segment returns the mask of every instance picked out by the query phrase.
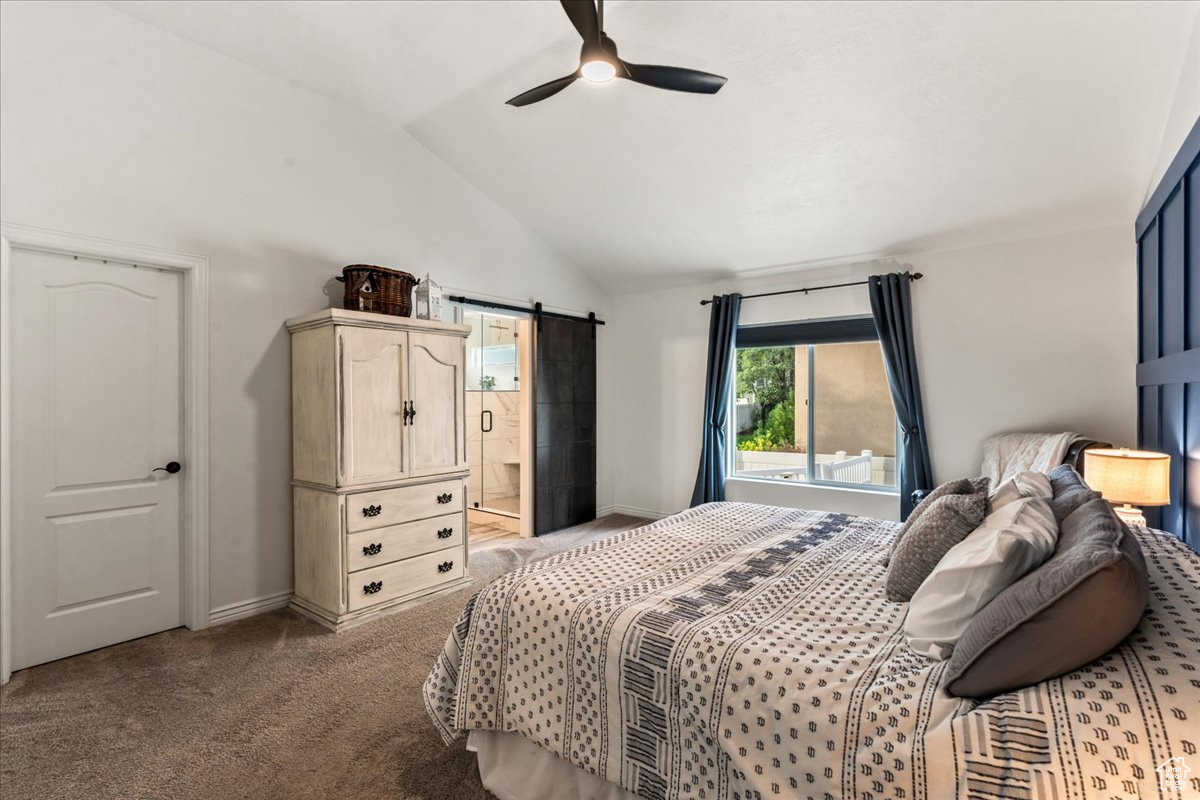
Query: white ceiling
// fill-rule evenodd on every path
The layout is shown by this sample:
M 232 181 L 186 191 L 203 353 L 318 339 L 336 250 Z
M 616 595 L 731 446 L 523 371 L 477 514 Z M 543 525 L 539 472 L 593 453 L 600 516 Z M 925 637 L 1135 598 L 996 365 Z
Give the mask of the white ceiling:
M 1016 239 L 1133 220 L 1145 192 L 1196 15 L 1197 3 L 911 2 L 857 3 L 640 1 L 607 4 L 606 28 L 628 60 L 693 67 L 726 75 L 730 82 L 715 97 L 663 92 L 623 81 L 598 86 L 579 83 L 543 103 L 517 110 L 503 101 L 526 89 L 574 70 L 579 41 L 557 2 L 113 2 L 112 7 L 282 78 L 400 125 L 560 251 L 614 288 L 673 284 L 845 257 Z

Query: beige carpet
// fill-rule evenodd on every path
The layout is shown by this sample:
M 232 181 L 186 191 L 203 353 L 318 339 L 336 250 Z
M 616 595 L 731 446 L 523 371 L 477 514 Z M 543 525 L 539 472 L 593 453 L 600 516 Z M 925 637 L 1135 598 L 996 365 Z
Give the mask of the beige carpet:
M 492 798 L 480 785 L 473 757 L 464 750 L 464 739 L 445 748 L 425 714 L 420 687 L 468 596 L 483 583 L 525 563 L 643 523 L 632 517 L 613 516 L 540 538 L 500 544 L 471 553 L 472 587 L 336 635 L 283 610 L 193 633 L 179 629 L 15 673 L 0 693 L 0 798 L 71 798 L 170 799 L 287 798 L 427 800 Z

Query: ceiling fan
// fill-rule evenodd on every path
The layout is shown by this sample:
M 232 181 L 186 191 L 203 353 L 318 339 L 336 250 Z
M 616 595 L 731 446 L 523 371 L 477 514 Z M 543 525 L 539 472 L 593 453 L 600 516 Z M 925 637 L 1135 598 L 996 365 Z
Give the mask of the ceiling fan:
M 518 107 L 544 100 L 558 93 L 579 78 L 596 83 L 602 83 L 618 77 L 657 88 L 696 93 L 715 94 L 727 82 L 725 77 L 691 69 L 667 66 L 634 64 L 618 58 L 616 43 L 607 36 L 603 29 L 604 0 L 598 0 L 598 5 L 591 0 L 560 0 L 562 7 L 583 40 L 579 68 L 570 75 L 545 83 L 508 100 L 507 104 Z

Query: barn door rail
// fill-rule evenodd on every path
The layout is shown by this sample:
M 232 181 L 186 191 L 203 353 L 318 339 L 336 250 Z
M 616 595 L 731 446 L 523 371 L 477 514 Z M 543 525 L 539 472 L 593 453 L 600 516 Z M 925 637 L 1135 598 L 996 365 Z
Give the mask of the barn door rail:
M 545 310 L 541 302 L 536 302 L 531 306 L 524 306 L 474 298 L 458 295 L 452 295 L 448 297 L 449 301 L 466 305 L 532 314 L 536 319 L 545 318 L 560 319 L 596 325 L 605 325 L 604 321 L 597 318 L 594 312 L 590 312 L 587 317 Z

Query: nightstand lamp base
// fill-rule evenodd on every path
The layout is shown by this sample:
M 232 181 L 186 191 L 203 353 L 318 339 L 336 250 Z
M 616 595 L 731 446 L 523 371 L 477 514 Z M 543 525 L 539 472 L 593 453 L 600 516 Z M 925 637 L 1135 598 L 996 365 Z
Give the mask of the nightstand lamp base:
M 1129 504 L 1114 505 L 1113 508 L 1119 518 L 1128 525 L 1146 526 L 1146 520 L 1141 510 Z

